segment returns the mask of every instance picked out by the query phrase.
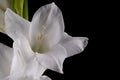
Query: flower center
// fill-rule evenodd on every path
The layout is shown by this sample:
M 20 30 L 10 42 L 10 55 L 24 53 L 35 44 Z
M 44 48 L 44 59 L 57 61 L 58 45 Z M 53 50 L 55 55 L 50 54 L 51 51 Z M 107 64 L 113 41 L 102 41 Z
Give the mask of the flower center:
M 47 50 L 44 50 L 44 43 L 45 35 L 41 33 L 40 33 L 36 36 L 35 41 L 33 44 L 32 49 L 34 52 L 43 53 Z

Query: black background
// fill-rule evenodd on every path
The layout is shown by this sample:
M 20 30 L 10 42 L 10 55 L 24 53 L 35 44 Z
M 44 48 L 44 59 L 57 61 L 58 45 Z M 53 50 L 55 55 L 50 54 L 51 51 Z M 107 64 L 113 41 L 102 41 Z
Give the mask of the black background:
M 70 35 L 75 37 L 78 36 L 82 37 L 87 37 L 89 38 L 89 42 L 88 45 L 85 50 L 81 53 L 77 55 L 70 57 L 65 60 L 63 69 L 64 73 L 65 74 L 60 74 L 50 70 L 45 70 L 47 71 L 43 74 L 46 75 L 48 75 L 50 77 L 54 80 L 79 80 L 92 79 L 96 79 L 96 77 L 97 76 L 101 77 L 97 74 L 101 70 L 97 68 L 99 62 L 94 62 L 96 61 L 98 56 L 101 55 L 100 52 L 96 52 L 98 51 L 98 46 L 95 45 L 98 45 L 102 42 L 97 42 L 98 38 L 98 37 L 102 37 L 98 35 L 98 32 L 100 28 L 102 21 L 100 20 L 102 16 L 101 10 L 100 6 L 101 7 L 99 2 L 85 1 L 81 1 L 71 0 L 67 1 L 63 0 L 28 0 L 29 2 L 29 19 L 31 22 L 32 17 L 37 10 L 42 6 L 52 2 L 56 2 L 55 3 L 61 10 L 63 14 L 65 25 L 65 32 L 66 32 Z M 12 42 L 13 42 L 7 35 L 0 33 L 0 42 L 1 42 L 9 46 L 12 46 Z

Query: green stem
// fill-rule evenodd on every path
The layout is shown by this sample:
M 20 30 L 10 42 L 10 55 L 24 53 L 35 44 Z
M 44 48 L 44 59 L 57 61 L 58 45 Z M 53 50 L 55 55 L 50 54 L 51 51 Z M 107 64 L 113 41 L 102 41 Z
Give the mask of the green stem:
M 28 15 L 29 17 L 28 12 L 28 0 L 25 0 L 24 3 L 23 13 L 23 17 L 28 20 Z
M 10 4 L 10 7 L 15 13 L 28 20 L 28 0 L 9 0 Z

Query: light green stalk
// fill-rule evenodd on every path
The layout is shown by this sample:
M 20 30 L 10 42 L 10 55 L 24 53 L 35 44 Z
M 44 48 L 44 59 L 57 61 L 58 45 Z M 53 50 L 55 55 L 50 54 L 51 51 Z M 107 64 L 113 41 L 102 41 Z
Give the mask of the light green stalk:
M 28 20 L 29 19 L 28 12 L 28 0 L 24 0 L 23 13 L 23 17 Z
M 10 4 L 10 8 L 16 13 L 22 17 L 28 20 L 28 0 L 9 0 Z

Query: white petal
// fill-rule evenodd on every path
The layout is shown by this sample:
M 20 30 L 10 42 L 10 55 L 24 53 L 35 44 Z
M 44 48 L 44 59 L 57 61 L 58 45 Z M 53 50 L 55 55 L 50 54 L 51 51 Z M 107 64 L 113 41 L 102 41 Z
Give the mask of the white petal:
M 37 79 L 32 76 L 24 76 L 18 77 L 14 76 L 14 77 L 11 78 L 11 77 L 3 79 L 4 80 L 53 80 L 51 79 L 47 76 L 41 76 Z
M 3 11 L 7 10 L 5 9 L 9 7 L 9 1 L 7 0 L 0 0 L 0 9 L 2 9 Z
M 4 32 L 4 13 L 0 8 L 0 32 Z
M 20 34 L 25 35 L 27 38 L 28 36 L 29 25 L 30 23 L 28 21 L 19 16 L 9 9 L 7 8 L 6 12 L 5 13 L 5 30 L 8 35 L 14 40 L 18 38 Z
M 63 67 L 63 62 L 64 60 L 67 56 L 66 50 L 60 45 L 56 45 L 50 52 L 42 54 L 37 54 L 37 56 L 36 56 L 41 64 L 45 67 L 47 67 L 47 68 L 58 72 L 63 73 L 63 69 L 62 71 Z
M 72 37 L 65 33 L 62 40 L 61 40 L 60 44 L 65 48 L 67 52 L 67 56 L 69 57 L 82 52 L 87 45 L 88 43 L 88 38 L 84 37 Z
M 13 59 L 12 63 L 13 61 L 12 65 L 11 74 L 18 72 L 20 72 L 15 70 L 20 70 L 21 72 L 21 69 L 24 69 L 26 63 L 25 62 L 29 60 L 29 57 L 30 59 L 32 55 L 32 51 L 27 40 L 26 41 L 25 37 L 24 37 L 17 39 L 14 41 L 13 46 L 14 52 Z M 23 40 L 21 43 L 21 39 Z
M 11 76 L 2 80 L 38 80 L 38 79 L 35 79 L 32 76 L 20 76 L 21 77 Z M 40 79 L 39 80 L 40 80 Z
M 47 76 L 41 76 L 41 80 L 53 80 L 51 79 Z
M 0 79 L 5 77 L 9 75 L 10 71 L 11 63 L 12 63 L 12 59 L 13 55 L 12 48 L 10 48 L 0 43 Z
M 33 17 L 30 27 L 30 32 L 29 34 L 30 40 L 33 50 L 37 52 L 37 51 L 42 52 L 46 51 L 47 50 L 57 44 L 61 38 L 61 34 L 63 33 L 64 29 L 64 24 L 62 14 L 59 8 L 53 3 L 46 5 L 42 7 L 37 11 Z M 39 50 L 40 48 L 40 51 Z
M 14 42 L 14 54 L 12 66 L 11 72 L 11 76 L 9 77 L 14 78 L 14 77 L 18 78 L 22 76 L 24 77 L 24 76 L 28 77 L 26 76 L 31 76 L 35 79 L 36 77 L 36 79 L 40 77 L 46 69 L 47 68 L 45 68 L 39 63 L 38 62 L 36 58 L 35 53 L 33 53 L 27 40 L 25 37 L 23 37 L 19 39 Z

